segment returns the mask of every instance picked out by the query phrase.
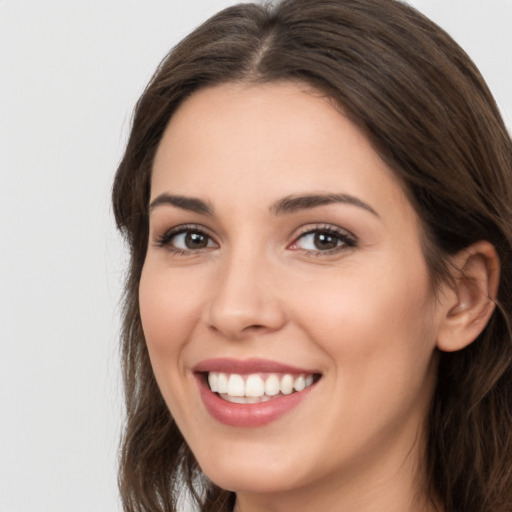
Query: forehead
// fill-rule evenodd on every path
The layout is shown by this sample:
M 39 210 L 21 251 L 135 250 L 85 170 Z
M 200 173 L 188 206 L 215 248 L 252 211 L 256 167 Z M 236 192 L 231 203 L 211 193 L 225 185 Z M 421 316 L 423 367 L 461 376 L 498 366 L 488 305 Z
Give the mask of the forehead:
M 376 153 L 364 133 L 329 99 L 316 92 L 293 83 L 272 83 L 262 85 L 228 84 L 200 90 L 183 103 L 169 122 L 155 157 L 152 180 L 152 198 L 163 192 L 170 192 L 225 201 L 244 200 L 267 195 L 275 200 L 282 196 L 317 191 L 344 193 L 371 198 L 379 197 L 379 202 L 410 205 L 395 175 Z

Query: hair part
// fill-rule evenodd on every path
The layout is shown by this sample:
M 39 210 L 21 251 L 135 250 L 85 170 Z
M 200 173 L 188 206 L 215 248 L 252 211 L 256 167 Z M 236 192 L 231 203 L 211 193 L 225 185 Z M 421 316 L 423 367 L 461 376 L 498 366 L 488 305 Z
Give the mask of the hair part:
M 116 175 L 113 190 L 113 208 L 117 224 L 128 242 L 131 257 L 125 289 L 122 340 L 123 377 L 125 390 L 126 424 L 122 441 L 119 481 L 125 512 L 176 511 L 179 491 L 184 482 L 203 512 L 232 511 L 234 496 L 206 481 L 165 405 L 153 375 L 142 330 L 138 299 L 138 287 L 148 242 L 148 208 L 153 160 L 167 124 L 179 106 L 199 89 L 231 82 L 253 84 L 284 81 L 304 84 L 333 100 L 368 137 L 377 152 L 399 178 L 422 223 L 424 251 L 434 288 L 450 277 L 449 256 L 481 239 L 493 243 L 501 260 L 501 280 L 495 314 L 480 337 L 463 351 L 439 354 L 438 381 L 428 422 L 426 480 L 434 501 L 440 502 L 446 511 L 505 512 L 512 510 L 512 347 L 510 325 L 512 310 L 512 144 L 491 93 L 470 58 L 444 31 L 411 7 L 396 0 L 285 0 L 275 5 L 240 4 L 223 10 L 195 30 L 166 55 L 136 106 L 130 138 Z

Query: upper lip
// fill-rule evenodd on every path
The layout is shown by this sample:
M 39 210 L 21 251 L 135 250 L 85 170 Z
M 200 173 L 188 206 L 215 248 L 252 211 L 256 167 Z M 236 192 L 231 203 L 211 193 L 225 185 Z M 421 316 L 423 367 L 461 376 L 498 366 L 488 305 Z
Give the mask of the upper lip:
M 229 358 L 215 358 L 203 360 L 194 367 L 194 372 L 220 372 L 233 374 L 268 373 L 312 374 L 316 374 L 321 372 L 310 369 L 301 368 L 270 360 L 255 358 L 241 360 Z

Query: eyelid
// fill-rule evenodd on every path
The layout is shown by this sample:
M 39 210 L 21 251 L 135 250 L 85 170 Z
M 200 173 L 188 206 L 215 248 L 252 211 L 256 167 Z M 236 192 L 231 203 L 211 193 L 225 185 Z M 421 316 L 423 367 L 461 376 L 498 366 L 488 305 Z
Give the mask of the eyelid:
M 321 224 L 310 224 L 300 227 L 299 232 L 294 235 L 293 240 L 288 246 L 288 249 L 302 251 L 309 254 L 322 255 L 327 255 L 332 254 L 356 247 L 358 242 L 357 237 L 348 230 L 332 224 L 321 223 Z M 337 237 L 343 243 L 331 249 L 321 250 L 305 249 L 298 247 L 293 247 L 300 239 L 312 234 L 322 232 L 327 233 Z
M 204 250 L 210 249 L 213 247 L 208 247 L 196 249 L 182 249 L 174 247 L 170 244 L 171 240 L 176 236 L 188 232 L 193 232 L 202 234 L 208 237 L 217 247 L 219 245 L 215 238 L 207 228 L 198 224 L 182 224 L 163 231 L 161 234 L 155 234 L 154 242 L 155 246 L 162 248 L 166 248 L 172 252 L 185 254 L 198 253 Z
M 290 250 L 300 251 L 307 254 L 326 255 L 337 253 L 357 246 L 357 237 L 347 230 L 336 225 L 324 223 L 310 224 L 300 227 L 293 236 L 292 242 L 286 246 Z M 168 229 L 154 235 L 154 245 L 160 248 L 164 248 L 176 254 L 185 255 L 199 254 L 205 251 L 220 247 L 215 237 L 206 226 L 198 224 L 181 224 Z M 299 240 L 313 234 L 322 232 L 329 234 L 337 238 L 341 243 L 335 247 L 328 249 L 307 249 L 297 246 Z M 175 237 L 186 232 L 193 232 L 201 234 L 208 237 L 209 241 L 206 247 L 194 248 L 182 248 L 171 245 L 171 240 Z M 212 241 L 214 246 L 208 245 Z

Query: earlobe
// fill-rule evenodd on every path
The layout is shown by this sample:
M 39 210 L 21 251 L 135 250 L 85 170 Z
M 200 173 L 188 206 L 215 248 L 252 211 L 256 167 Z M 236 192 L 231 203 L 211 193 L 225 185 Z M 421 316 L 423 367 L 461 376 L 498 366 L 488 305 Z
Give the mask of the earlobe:
M 453 256 L 453 286 L 447 285 L 446 294 L 443 301 L 443 318 L 438 332 L 437 347 L 443 351 L 455 351 L 460 350 L 472 343 L 485 328 L 495 308 L 495 301 L 499 285 L 500 269 L 500 263 L 499 258 L 493 245 L 486 241 L 479 241 Z

